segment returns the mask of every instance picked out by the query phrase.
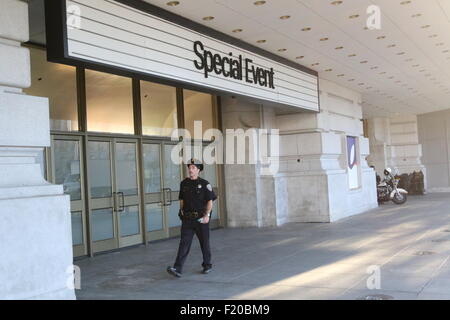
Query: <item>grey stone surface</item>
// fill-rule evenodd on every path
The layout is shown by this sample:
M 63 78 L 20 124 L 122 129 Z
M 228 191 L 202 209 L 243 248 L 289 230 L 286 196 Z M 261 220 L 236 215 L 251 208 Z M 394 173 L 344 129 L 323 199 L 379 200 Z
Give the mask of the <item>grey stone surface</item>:
M 386 204 L 369 212 L 329 224 L 313 223 L 292 223 L 277 227 L 251 228 L 225 228 L 212 231 L 213 271 L 207 275 L 201 274 L 201 253 L 198 242 L 195 238 L 181 278 L 173 278 L 166 273 L 165 268 L 174 262 L 179 239 L 175 238 L 88 258 L 74 261 L 81 269 L 81 289 L 76 291 L 77 299 L 191 299 L 196 300 L 219 299 L 297 299 L 355 299 L 384 297 L 388 296 L 394 299 L 450 299 L 450 241 L 434 242 L 435 239 L 450 239 L 450 233 L 444 231 L 450 228 L 450 194 L 429 194 L 424 196 L 411 196 L 405 205 Z M 379 266 L 381 289 L 367 289 L 368 268 L 372 266 Z M 416 255 L 420 251 L 432 251 L 432 255 Z

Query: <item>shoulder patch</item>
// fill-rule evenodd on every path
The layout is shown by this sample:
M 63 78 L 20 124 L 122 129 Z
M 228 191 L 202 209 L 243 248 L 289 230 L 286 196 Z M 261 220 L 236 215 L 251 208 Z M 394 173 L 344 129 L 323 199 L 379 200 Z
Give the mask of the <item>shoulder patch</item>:
M 207 186 L 206 186 L 209 191 L 212 191 L 212 187 L 211 184 L 208 183 Z

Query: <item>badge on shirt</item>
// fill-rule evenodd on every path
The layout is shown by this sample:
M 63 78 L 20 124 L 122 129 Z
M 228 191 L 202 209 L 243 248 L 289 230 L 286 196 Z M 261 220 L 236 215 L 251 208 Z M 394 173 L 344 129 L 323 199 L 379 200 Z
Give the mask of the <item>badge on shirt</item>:
M 198 184 L 198 187 L 199 189 L 203 187 L 202 186 L 201 184 Z
M 209 191 L 212 191 L 212 187 L 210 183 L 209 185 L 208 183 L 207 188 Z

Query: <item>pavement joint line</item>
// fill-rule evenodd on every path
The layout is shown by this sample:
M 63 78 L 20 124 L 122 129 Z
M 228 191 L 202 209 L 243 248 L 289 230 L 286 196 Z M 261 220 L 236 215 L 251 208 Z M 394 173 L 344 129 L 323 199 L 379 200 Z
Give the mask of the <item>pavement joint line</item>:
M 439 266 L 431 275 L 429 280 L 425 283 L 417 294 L 418 297 L 426 287 L 435 279 L 434 277 L 437 272 L 442 268 L 449 259 L 450 258 L 450 254 Z
M 410 244 L 401 249 L 393 255 L 380 265 L 380 268 L 391 260 L 402 252 L 412 247 L 412 244 Z M 351 286 L 343 291 L 342 293 L 338 294 L 337 298 L 338 297 L 342 296 L 355 287 L 363 280 L 366 279 L 366 276 L 363 276 L 362 279 L 358 280 L 353 286 Z M 413 240 L 414 242 L 419 240 L 426 235 L 432 231 L 433 230 L 428 230 L 428 231 L 424 233 L 418 237 Z

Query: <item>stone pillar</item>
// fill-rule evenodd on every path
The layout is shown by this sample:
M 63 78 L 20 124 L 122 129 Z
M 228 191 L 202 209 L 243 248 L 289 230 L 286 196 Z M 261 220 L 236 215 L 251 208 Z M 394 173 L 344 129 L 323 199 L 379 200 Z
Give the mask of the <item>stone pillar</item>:
M 258 161 L 254 164 L 234 164 L 224 163 L 227 216 L 227 225 L 230 227 L 269 226 L 273 226 L 277 225 L 275 190 L 275 181 L 273 176 L 261 176 L 261 166 Z M 270 116 L 270 109 L 263 109 L 261 105 L 253 103 L 241 98 L 222 97 L 222 126 L 225 134 L 227 129 L 243 129 L 243 133 L 237 135 L 243 138 L 246 130 L 253 129 L 263 128 L 265 123 L 267 123 Z M 252 152 L 256 155 L 256 143 L 250 144 L 246 143 L 246 153 Z M 225 145 L 227 140 L 231 137 L 225 137 Z
M 422 151 L 422 147 L 418 140 L 417 115 L 403 115 L 389 119 L 390 123 L 390 143 L 387 149 L 387 158 L 388 166 L 398 169 L 400 174 L 406 173 L 408 174 L 414 171 L 423 171 L 425 175 L 425 167 L 421 164 Z
M 389 119 L 385 118 L 373 118 L 368 120 L 368 129 L 370 153 L 368 160 L 369 164 L 375 167 L 375 169 L 378 175 L 382 176 L 384 170 L 387 166 L 387 143 L 389 136 Z
M 227 203 L 228 226 L 267 226 L 280 225 L 287 222 L 330 222 L 377 207 L 375 173 L 368 167 L 366 159 L 369 154 L 369 141 L 363 137 L 361 118 L 362 114 L 359 94 L 322 79 L 320 85 L 321 113 L 302 112 L 293 108 L 288 112 L 284 109 L 251 103 L 241 99 L 222 98 L 223 128 L 262 128 L 269 129 L 274 128 L 280 130 L 280 147 L 279 170 L 274 176 L 261 176 L 260 165 L 225 165 L 225 179 Z M 357 147 L 359 178 L 359 187 L 350 191 L 346 149 L 346 136 L 357 137 Z
M 25 95 L 21 90 L 30 86 L 30 62 L 28 49 L 21 47 L 20 43 L 28 41 L 28 10 L 26 2 L 15 0 L 1 0 L 0 5 L 0 225 L 0 299 L 75 299 L 74 290 L 68 288 L 67 284 L 70 274 L 66 272 L 72 265 L 71 225 L 69 196 L 63 194 L 62 186 L 50 184 L 44 180 L 37 160 L 44 147 L 50 145 L 48 99 Z
M 282 114 L 277 116 L 277 125 L 280 130 L 281 142 L 280 171 L 277 178 L 277 183 L 284 188 L 286 194 L 276 195 L 285 197 L 287 216 L 288 222 L 331 222 L 377 207 L 375 175 L 373 170 L 367 166 L 366 158 L 369 154 L 368 141 L 363 135 L 361 118 L 362 114 L 359 94 L 328 81 L 320 79 L 320 113 L 304 113 Z M 358 142 L 360 180 L 358 189 L 350 190 L 348 180 L 346 141 L 347 136 L 356 137 Z
M 368 128 L 370 144 L 370 150 L 371 154 L 368 160 L 370 164 L 375 166 L 377 172 L 381 177 L 385 168 L 389 167 L 395 170 L 400 174 L 404 173 L 409 174 L 415 171 L 421 171 L 426 174 L 425 166 L 421 163 L 422 151 L 422 147 L 419 143 L 417 123 L 417 116 L 413 115 L 402 115 L 391 118 L 374 118 L 368 120 Z

